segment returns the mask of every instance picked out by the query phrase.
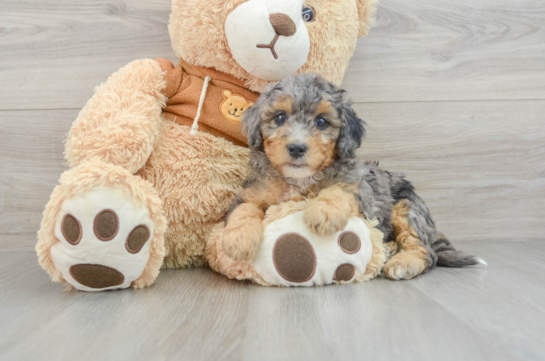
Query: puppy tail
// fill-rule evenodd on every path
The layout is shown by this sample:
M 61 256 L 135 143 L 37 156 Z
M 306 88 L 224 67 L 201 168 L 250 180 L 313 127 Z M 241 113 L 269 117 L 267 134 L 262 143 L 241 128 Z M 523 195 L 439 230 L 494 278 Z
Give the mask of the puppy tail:
M 458 268 L 462 267 L 480 265 L 486 267 L 487 263 L 482 259 L 457 250 L 453 247 L 451 243 L 445 235 L 440 232 L 437 232 L 437 236 L 435 241 L 432 245 L 432 249 L 436 254 L 438 258 L 437 262 L 437 266 Z

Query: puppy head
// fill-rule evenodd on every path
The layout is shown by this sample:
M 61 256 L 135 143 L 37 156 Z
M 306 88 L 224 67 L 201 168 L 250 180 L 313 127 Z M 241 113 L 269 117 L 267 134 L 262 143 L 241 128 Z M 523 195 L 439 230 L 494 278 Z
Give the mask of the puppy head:
M 253 151 L 265 152 L 272 166 L 282 175 L 289 178 L 304 178 L 313 176 L 329 166 L 337 159 L 353 158 L 365 133 L 363 121 L 357 117 L 349 102 L 344 96 L 344 91 L 316 74 L 301 74 L 288 77 L 267 87 L 255 104 L 244 113 L 243 120 L 248 137 L 249 144 Z

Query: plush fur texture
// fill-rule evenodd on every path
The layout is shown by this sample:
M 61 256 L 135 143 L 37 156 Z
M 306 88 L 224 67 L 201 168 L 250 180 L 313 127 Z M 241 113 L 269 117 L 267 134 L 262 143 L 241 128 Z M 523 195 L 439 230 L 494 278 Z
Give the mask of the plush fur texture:
M 251 90 L 260 92 L 268 82 L 253 76 L 247 72 L 232 58 L 224 31 L 225 19 L 231 11 L 247 0 L 220 0 L 203 6 L 202 0 L 173 0 L 173 11 L 171 15 L 169 28 L 173 47 L 178 56 L 195 65 L 210 67 L 235 76 L 246 81 Z M 356 45 L 357 37 L 366 35 L 372 23 L 375 10 L 376 0 L 306 0 L 303 4 L 312 6 L 316 12 L 316 19 L 307 25 L 310 41 L 310 51 L 306 63 L 296 73 L 318 73 L 339 86 Z
M 161 91 L 165 88 L 166 82 L 163 77 L 161 67 L 155 60 L 144 59 L 132 62 L 115 73 L 103 84 L 97 87 L 94 95 L 80 112 L 69 133 L 65 149 L 65 156 L 70 166 L 74 167 L 86 160 L 97 159 L 107 163 L 118 165 L 133 173 L 142 168 L 160 140 L 162 123 L 161 108 L 165 106 L 166 99 Z
M 380 169 L 377 164 L 355 160 L 355 150 L 360 147 L 364 132 L 364 122 L 358 118 L 342 90 L 318 75 L 303 74 L 289 77 L 267 88 L 253 107 L 246 112 L 243 119 L 248 135 L 251 148 L 251 174 L 242 187 L 241 199 L 264 210 L 271 206 L 294 198 L 309 199 L 304 218 L 308 225 L 318 234 L 331 234 L 343 228 L 349 213 L 355 209 L 369 219 L 377 219 L 378 228 L 385 236 L 385 241 L 395 241 L 397 252 L 385 266 L 385 275 L 392 279 L 410 279 L 436 266 L 438 257 L 436 252 L 449 251 L 449 257 L 457 257 L 457 262 L 451 258 L 442 264 L 459 266 L 474 265 L 480 262 L 477 258 L 460 253 L 452 253 L 454 249 L 445 237 L 437 238 L 437 230 L 428 209 L 402 174 L 390 172 Z M 323 144 L 333 142 L 335 151 L 320 162 L 315 162 L 313 148 L 320 147 L 316 142 Z M 291 152 L 290 148 L 294 143 L 305 148 L 304 155 Z M 241 247 L 258 244 L 258 239 L 244 240 L 240 241 Z M 230 220 L 242 205 L 238 199 L 231 209 Z M 440 239 L 443 248 L 433 246 Z M 226 237 L 230 237 L 228 223 L 226 229 Z M 272 138 L 276 146 L 269 146 Z M 245 254 L 255 254 L 249 249 Z
M 165 235 L 165 243 L 167 252 L 164 263 L 166 267 L 184 267 L 205 265 L 207 260 L 203 257 L 206 240 L 214 224 L 223 220 L 226 211 L 248 173 L 249 150 L 235 145 L 230 142 L 206 133 L 200 133 L 195 136 L 190 135 L 190 128 L 166 121 L 160 140 L 145 166 L 137 174 L 154 185 L 163 201 L 164 212 L 169 222 L 169 227 Z

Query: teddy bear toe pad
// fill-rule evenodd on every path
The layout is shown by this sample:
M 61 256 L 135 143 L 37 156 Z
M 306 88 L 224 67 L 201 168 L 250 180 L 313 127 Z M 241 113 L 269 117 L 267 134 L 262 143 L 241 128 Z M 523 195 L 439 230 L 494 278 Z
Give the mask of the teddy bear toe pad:
M 147 208 L 133 200 L 121 190 L 107 187 L 101 187 L 66 200 L 62 205 L 55 227 L 55 235 L 59 241 L 51 249 L 51 255 L 56 268 L 62 273 L 64 279 L 77 289 L 87 291 L 97 291 L 120 288 L 126 288 L 141 275 L 149 259 L 151 237 L 154 227 Z
M 324 285 L 339 282 L 352 282 L 360 275 L 364 273 L 372 255 L 372 246 L 370 232 L 364 221 L 356 217 L 351 218 L 344 230 L 331 236 L 320 236 L 312 232 L 303 221 L 303 211 L 286 216 L 269 224 L 265 230 L 263 243 L 254 262 L 254 267 L 257 273 L 268 283 L 272 285 L 293 286 L 305 286 Z

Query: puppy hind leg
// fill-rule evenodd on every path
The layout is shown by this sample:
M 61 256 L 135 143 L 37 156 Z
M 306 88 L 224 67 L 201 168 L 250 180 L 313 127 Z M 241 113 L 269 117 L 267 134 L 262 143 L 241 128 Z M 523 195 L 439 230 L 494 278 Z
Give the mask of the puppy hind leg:
M 386 277 L 396 280 L 409 279 L 413 278 L 421 274 L 434 267 L 437 259 L 437 257 L 425 240 L 430 236 L 423 233 L 421 225 L 416 224 L 418 221 L 418 212 L 414 212 L 410 218 L 410 214 L 413 203 L 405 199 L 395 204 L 392 210 L 392 221 L 395 237 L 399 252 L 392 257 L 385 265 L 384 270 Z

